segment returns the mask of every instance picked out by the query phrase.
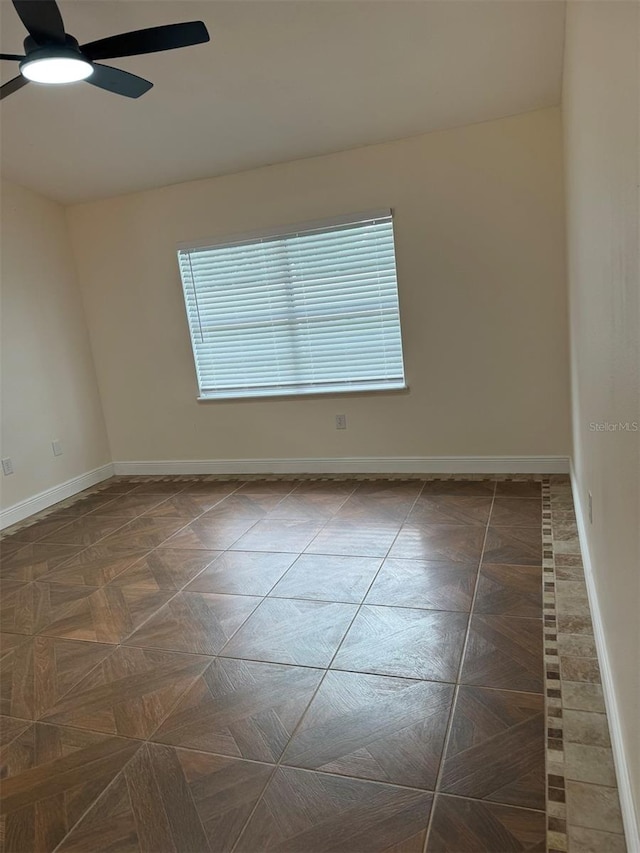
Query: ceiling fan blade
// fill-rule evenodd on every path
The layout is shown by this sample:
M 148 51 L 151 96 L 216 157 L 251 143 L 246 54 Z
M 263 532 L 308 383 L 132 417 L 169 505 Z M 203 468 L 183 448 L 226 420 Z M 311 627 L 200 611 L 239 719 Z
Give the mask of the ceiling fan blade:
M 94 63 L 92 75 L 86 79 L 86 82 L 111 92 L 131 98 L 138 98 L 154 86 L 151 82 L 135 75 L 117 68 Z
M 210 38 L 206 27 L 202 21 L 190 22 L 159 26 L 125 33 L 102 39 L 83 45 L 80 50 L 91 60 L 99 60 L 144 54 L 161 51 L 175 49 L 208 42 Z
M 24 77 L 20 75 L 9 81 L 0 87 L 0 101 L 26 85 L 29 81 Z
M 0 53 L 0 60 L 20 61 L 26 57 L 21 55 L 10 54 Z
M 13 4 L 23 24 L 36 43 L 41 46 L 48 43 L 65 43 L 65 32 L 62 18 L 55 0 L 13 0 Z

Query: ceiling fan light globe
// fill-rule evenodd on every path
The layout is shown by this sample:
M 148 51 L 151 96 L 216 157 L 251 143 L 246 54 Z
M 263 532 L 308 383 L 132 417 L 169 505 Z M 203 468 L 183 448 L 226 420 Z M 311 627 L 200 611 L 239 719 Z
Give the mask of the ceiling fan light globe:
M 50 85 L 63 84 L 85 80 L 93 74 L 93 67 L 91 63 L 79 56 L 49 56 L 29 60 L 28 58 L 21 63 L 20 70 L 24 77 L 31 81 Z

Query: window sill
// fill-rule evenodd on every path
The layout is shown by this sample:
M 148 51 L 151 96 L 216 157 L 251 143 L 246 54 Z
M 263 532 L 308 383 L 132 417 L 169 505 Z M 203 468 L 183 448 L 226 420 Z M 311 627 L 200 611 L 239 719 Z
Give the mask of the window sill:
M 293 391 L 280 391 L 234 394 L 215 394 L 197 397 L 198 403 L 211 403 L 265 400 L 273 400 L 286 399 L 290 400 L 313 397 L 312 398 L 351 395 L 405 394 L 409 392 L 409 386 L 403 383 L 395 385 L 388 385 L 344 388 L 344 389 L 335 388 L 326 390 L 318 390 L 314 389 Z

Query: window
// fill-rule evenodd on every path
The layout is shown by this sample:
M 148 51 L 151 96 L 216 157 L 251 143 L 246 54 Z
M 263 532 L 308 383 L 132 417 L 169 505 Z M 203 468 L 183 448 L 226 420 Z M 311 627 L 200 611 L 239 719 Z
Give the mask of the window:
M 211 245 L 181 247 L 178 256 L 201 399 L 209 399 L 383 390 L 405 388 L 391 210 L 325 222 Z

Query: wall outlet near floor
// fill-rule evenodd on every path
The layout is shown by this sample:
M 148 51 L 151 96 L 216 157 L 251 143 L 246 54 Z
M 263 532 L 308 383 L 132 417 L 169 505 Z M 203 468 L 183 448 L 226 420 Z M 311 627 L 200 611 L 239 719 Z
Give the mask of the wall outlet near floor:
M 52 450 L 54 456 L 62 456 L 63 452 L 61 444 L 59 440 L 52 440 Z
M 347 419 L 346 414 L 338 414 L 335 418 L 336 429 L 340 430 L 347 428 Z
M 588 493 L 588 507 L 589 523 L 593 525 L 593 505 L 592 494 L 589 490 Z
M 14 473 L 13 463 L 11 458 L 8 457 L 1 460 L 2 467 L 2 471 L 5 476 L 10 475 Z

